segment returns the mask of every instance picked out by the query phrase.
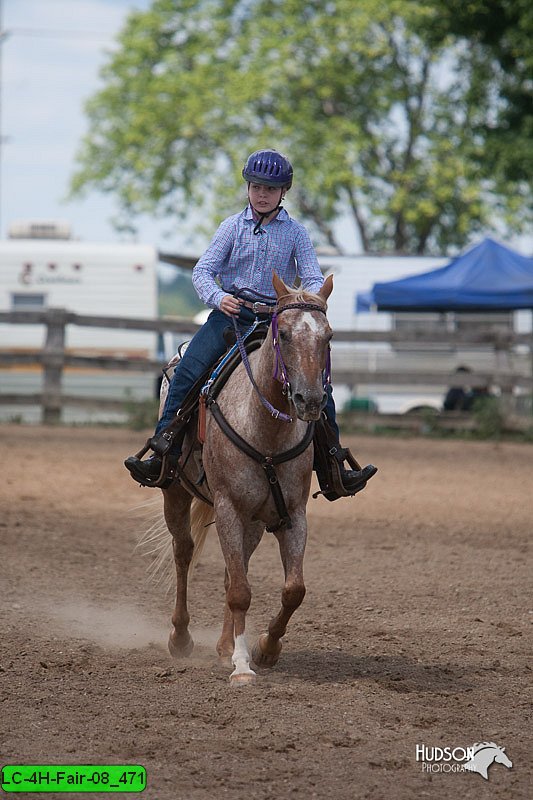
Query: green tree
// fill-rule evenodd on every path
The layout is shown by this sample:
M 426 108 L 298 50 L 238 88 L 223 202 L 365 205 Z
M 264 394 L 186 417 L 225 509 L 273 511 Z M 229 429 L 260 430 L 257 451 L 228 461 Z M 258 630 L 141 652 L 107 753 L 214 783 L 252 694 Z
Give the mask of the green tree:
M 242 206 L 240 170 L 247 151 L 270 144 L 288 152 L 297 169 L 291 202 L 323 241 L 336 245 L 333 223 L 341 212 L 349 212 L 365 251 L 426 253 L 463 245 L 474 233 L 507 216 L 509 227 L 518 231 L 527 219 L 525 199 L 505 179 L 490 180 L 480 165 L 486 141 L 480 121 L 491 112 L 491 86 L 480 80 L 480 52 L 443 35 L 437 44 L 432 26 L 438 19 L 434 3 L 391 0 L 255 0 L 154 0 L 150 11 L 132 13 L 102 74 L 104 86 L 88 103 L 89 130 L 81 146 L 73 187 L 75 193 L 94 187 L 117 195 L 126 224 L 140 211 L 186 217 L 193 205 L 219 218 Z
M 449 36 L 476 47 L 480 56 L 479 71 L 475 83 L 490 87 L 493 99 L 491 113 L 487 118 L 479 120 L 482 135 L 486 142 L 483 165 L 487 173 L 492 176 L 496 173 L 519 185 L 529 183 L 533 170 L 533 47 L 533 6 L 529 0 L 470 0 L 467 4 L 460 0 L 433 0 L 438 16 L 438 25 L 426 32 L 439 45 Z M 523 192 L 530 187 L 523 185 Z

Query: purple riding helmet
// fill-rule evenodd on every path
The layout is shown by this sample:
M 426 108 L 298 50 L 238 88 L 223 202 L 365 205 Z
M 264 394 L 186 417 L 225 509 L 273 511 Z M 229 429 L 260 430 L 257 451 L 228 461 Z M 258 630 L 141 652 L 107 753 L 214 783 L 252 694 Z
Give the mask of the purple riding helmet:
M 267 149 L 256 151 L 249 156 L 242 171 L 242 176 L 248 183 L 252 183 L 288 189 L 292 186 L 293 169 L 289 160 L 282 154 L 274 150 Z

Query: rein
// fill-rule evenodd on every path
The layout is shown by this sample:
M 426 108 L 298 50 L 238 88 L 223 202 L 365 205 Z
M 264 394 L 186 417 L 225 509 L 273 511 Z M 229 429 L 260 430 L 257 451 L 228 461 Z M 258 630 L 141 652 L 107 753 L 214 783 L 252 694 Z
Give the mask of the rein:
M 236 337 L 236 341 L 241 357 L 243 364 L 254 389 L 263 405 L 275 419 L 279 419 L 285 422 L 293 422 L 293 417 L 275 408 L 262 394 L 254 378 L 244 344 L 243 338 L 240 332 L 235 318 L 231 317 L 234 328 Z

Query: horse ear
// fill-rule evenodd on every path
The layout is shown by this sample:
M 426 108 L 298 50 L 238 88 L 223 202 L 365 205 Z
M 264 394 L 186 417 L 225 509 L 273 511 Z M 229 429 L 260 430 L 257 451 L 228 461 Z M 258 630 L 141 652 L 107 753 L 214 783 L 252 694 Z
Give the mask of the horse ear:
M 333 289 L 333 274 L 329 274 L 325 280 L 324 283 L 318 293 L 326 302 Z
M 289 290 L 283 281 L 277 274 L 276 272 L 273 272 L 272 277 L 272 281 L 273 287 L 276 293 L 278 300 L 283 296 L 289 295 Z

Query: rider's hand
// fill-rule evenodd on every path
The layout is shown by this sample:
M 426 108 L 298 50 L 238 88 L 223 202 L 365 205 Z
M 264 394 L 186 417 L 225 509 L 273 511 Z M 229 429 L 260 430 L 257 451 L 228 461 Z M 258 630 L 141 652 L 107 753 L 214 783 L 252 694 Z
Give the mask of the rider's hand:
M 231 295 L 225 295 L 222 299 L 220 303 L 220 310 L 224 313 L 229 316 L 238 316 L 242 300 L 236 298 Z

